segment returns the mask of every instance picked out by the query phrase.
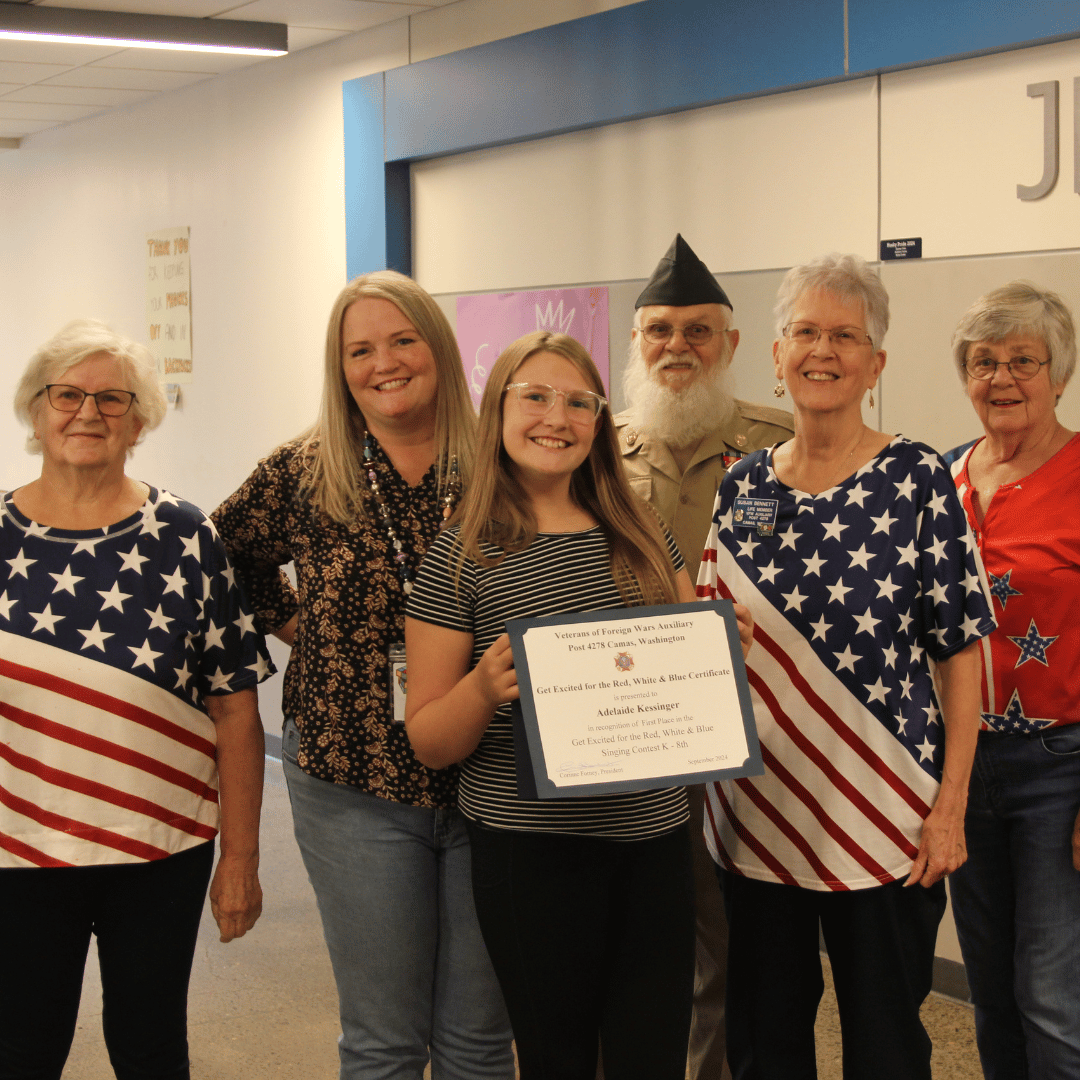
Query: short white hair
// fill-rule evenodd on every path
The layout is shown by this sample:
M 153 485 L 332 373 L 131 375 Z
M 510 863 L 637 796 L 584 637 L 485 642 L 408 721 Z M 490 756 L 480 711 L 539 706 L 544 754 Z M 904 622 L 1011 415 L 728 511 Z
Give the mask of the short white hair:
M 1076 335 L 1070 311 L 1058 294 L 1021 279 L 1011 282 L 980 297 L 962 317 L 953 337 L 953 354 L 962 383 L 966 386 L 968 377 L 964 366 L 969 345 L 984 341 L 997 343 L 1011 336 L 1030 336 L 1044 342 L 1050 358 L 1049 373 L 1051 386 L 1065 386 L 1074 372 L 1076 357 Z
M 889 327 L 889 296 L 880 278 L 859 255 L 831 253 L 812 261 L 792 268 L 785 276 L 778 291 L 774 312 L 777 338 L 781 337 L 801 296 L 808 291 L 821 290 L 846 300 L 857 300 L 862 303 L 866 325 L 866 330 L 876 348 L 880 348 Z
M 35 418 L 45 399 L 45 386 L 56 381 L 68 370 L 89 357 L 103 353 L 115 359 L 120 365 L 128 385 L 116 389 L 128 389 L 136 395 L 131 411 L 142 427 L 138 441 L 149 431 L 160 425 L 166 413 L 167 403 L 159 382 L 156 366 L 148 349 L 139 343 L 116 334 L 105 324 L 97 320 L 81 319 L 68 324 L 39 348 L 31 358 L 18 384 L 14 400 L 14 409 L 17 419 L 28 428 L 26 447 L 29 453 L 41 453 L 41 445 L 34 433 Z

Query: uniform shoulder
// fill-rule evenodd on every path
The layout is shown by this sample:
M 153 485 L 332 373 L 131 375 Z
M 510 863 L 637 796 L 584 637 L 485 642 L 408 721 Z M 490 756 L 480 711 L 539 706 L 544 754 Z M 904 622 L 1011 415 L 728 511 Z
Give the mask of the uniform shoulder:
M 789 411 L 761 404 L 736 399 L 735 403 L 740 417 L 749 422 L 765 423 L 788 432 L 794 432 L 793 415 Z
M 634 426 L 631 410 L 625 410 L 613 416 L 613 421 L 620 452 L 626 464 L 635 459 L 643 444 L 642 433 Z

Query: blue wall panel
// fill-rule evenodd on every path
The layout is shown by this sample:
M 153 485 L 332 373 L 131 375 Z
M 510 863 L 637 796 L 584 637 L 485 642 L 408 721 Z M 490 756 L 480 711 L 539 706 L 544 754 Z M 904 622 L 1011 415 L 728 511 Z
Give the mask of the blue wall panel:
M 1080 4 L 1075 0 L 892 0 L 849 0 L 849 64 L 852 75 L 900 67 L 919 66 L 969 55 L 999 51 L 1080 35 Z
M 386 160 L 417 159 L 604 124 L 843 78 L 843 5 L 835 0 L 800 0 L 798 19 L 791 18 L 789 0 L 748 3 L 743 0 L 653 0 L 561 24 L 386 72 Z
M 360 273 L 387 267 L 386 237 L 387 223 L 384 142 L 384 73 L 348 81 L 343 84 L 345 198 L 347 275 L 350 279 Z

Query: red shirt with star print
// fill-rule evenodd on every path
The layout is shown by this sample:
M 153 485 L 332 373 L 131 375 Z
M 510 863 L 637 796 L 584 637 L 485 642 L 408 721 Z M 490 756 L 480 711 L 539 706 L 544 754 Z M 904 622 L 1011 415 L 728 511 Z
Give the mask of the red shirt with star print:
M 1009 733 L 1029 733 L 1048 727 L 1080 722 L 1080 451 L 1080 435 L 1076 435 L 1036 471 L 1014 483 L 1002 485 L 994 495 L 980 524 L 973 507 L 974 488 L 968 474 L 968 463 L 975 444 L 958 458 L 951 470 L 988 574 L 998 628 L 984 642 L 983 727 Z

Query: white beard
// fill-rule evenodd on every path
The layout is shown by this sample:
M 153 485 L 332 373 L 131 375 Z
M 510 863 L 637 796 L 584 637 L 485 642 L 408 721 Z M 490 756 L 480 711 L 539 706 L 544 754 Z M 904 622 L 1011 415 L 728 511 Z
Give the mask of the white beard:
M 693 353 L 675 355 L 665 352 L 651 369 L 645 364 L 639 337 L 631 340 L 624 377 L 624 390 L 633 427 L 654 436 L 669 446 L 680 448 L 696 444 L 706 435 L 724 425 L 735 410 L 734 399 L 726 387 L 726 356 L 719 362 L 711 374 L 704 372 L 699 358 Z M 689 361 L 700 374 L 683 389 L 674 389 L 657 378 L 657 373 L 673 362 L 684 364 Z

